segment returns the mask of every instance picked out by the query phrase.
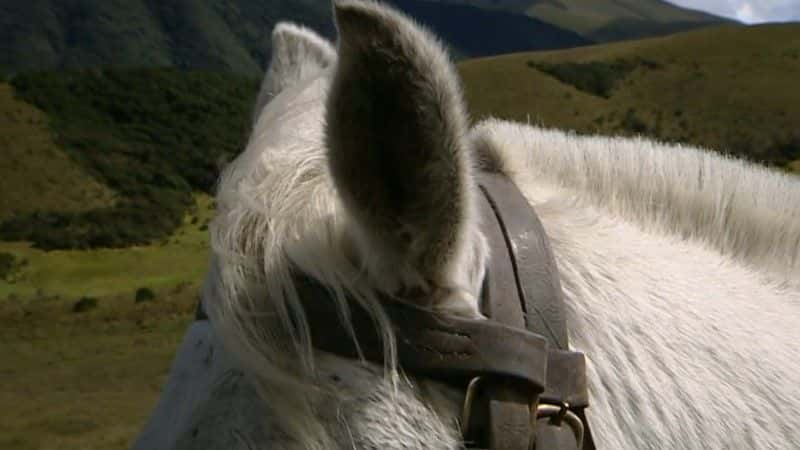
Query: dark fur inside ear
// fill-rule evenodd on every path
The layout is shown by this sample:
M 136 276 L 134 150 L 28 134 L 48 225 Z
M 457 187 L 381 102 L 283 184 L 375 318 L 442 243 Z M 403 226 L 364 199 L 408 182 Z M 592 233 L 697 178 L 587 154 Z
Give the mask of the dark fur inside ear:
M 457 77 L 444 51 L 434 39 L 400 14 L 371 2 L 338 2 L 335 11 L 339 32 L 339 62 L 328 100 L 326 133 L 330 165 L 336 186 L 348 209 L 369 238 L 415 264 L 426 278 L 435 278 L 455 249 L 466 215 L 470 163 L 465 138 L 466 120 Z

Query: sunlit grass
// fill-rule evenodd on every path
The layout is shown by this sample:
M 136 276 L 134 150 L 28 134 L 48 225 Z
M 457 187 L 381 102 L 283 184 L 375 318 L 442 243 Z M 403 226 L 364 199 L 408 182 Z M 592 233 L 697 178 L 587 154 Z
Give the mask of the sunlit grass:
M 492 116 L 589 134 L 616 135 L 642 134 L 662 141 L 683 143 L 746 157 L 755 161 L 772 161 L 776 164 L 785 164 L 797 158 L 790 153 L 782 155 L 800 123 L 800 90 L 796 87 L 800 74 L 800 24 L 750 26 L 748 27 L 717 27 L 659 38 L 584 47 L 566 50 L 513 54 L 463 62 L 459 66 L 472 116 L 476 119 Z M 551 65 L 596 62 L 611 63 L 637 60 L 652 62 L 652 67 L 640 66 L 617 82 L 607 98 L 583 91 L 535 68 L 543 64 Z

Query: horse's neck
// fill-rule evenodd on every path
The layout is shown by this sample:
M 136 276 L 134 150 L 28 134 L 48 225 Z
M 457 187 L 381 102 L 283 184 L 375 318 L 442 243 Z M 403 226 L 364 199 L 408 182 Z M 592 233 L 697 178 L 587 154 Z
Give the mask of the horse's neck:
M 800 428 L 800 415 L 796 414 L 800 397 L 800 351 L 795 343 L 800 339 L 800 292 L 767 281 L 766 277 L 716 252 L 676 237 L 647 234 L 638 227 L 588 207 L 581 207 L 547 186 L 539 186 L 539 193 L 548 193 L 553 199 L 536 207 L 551 239 L 564 286 L 572 344 L 588 355 L 592 399 L 590 418 L 600 448 L 786 448 Z M 777 406 L 794 411 L 785 415 L 770 415 L 769 420 L 758 420 L 743 411 L 766 411 Z

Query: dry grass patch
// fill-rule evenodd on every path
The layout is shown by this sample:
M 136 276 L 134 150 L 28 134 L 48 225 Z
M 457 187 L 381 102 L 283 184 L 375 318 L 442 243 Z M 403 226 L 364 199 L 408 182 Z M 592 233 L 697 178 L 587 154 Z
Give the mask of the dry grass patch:
M 140 430 L 158 398 L 177 347 L 193 317 L 198 288 L 197 284 L 176 289 L 159 291 L 155 302 L 137 303 L 128 295 L 99 298 L 97 309 L 80 313 L 72 312 L 73 299 L 32 302 L 0 302 L 0 393 L 0 448 L 17 450 L 96 449 L 127 449 Z

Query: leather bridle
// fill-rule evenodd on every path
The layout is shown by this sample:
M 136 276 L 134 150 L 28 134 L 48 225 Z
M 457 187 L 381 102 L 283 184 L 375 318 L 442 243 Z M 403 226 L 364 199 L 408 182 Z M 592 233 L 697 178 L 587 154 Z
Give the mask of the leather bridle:
M 583 354 L 569 350 L 563 298 L 558 272 L 548 238 L 536 214 L 515 185 L 502 174 L 479 173 L 478 178 L 482 230 L 489 241 L 492 255 L 481 295 L 481 309 L 489 320 L 474 320 L 438 315 L 421 308 L 387 299 L 382 306 L 394 329 L 399 368 L 415 376 L 428 377 L 461 388 L 465 393 L 460 423 L 466 449 L 509 450 L 590 450 L 595 448 L 585 417 L 588 400 L 585 359 Z M 339 314 L 327 288 L 303 273 L 296 273 L 294 279 L 315 348 L 349 358 L 363 358 L 380 364 L 384 363 L 384 346 L 372 317 L 354 301 L 349 301 L 352 332 L 338 320 L 330 320 Z M 207 318 L 200 304 L 197 319 Z

